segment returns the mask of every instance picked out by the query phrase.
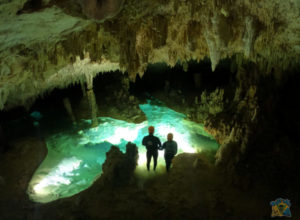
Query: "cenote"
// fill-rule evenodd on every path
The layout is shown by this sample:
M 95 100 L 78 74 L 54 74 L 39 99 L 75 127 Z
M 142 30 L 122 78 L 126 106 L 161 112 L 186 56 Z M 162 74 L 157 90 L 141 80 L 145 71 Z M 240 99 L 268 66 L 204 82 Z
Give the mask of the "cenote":
M 300 0 L 275 1 L 184 0 L 1 0 L 0 5 L 0 206 L 0 220 L 54 220 L 58 219 L 87 220 L 154 220 L 166 219 L 253 220 L 286 217 L 300 220 L 300 165 L 299 154 L 300 118 L 298 100 L 300 77 Z M 168 143 L 171 152 L 160 150 L 155 172 L 153 157 L 148 172 L 146 147 L 142 145 L 142 140 L 148 133 L 149 126 L 155 126 L 154 134 L 163 143 L 167 141 L 167 134 L 172 133 L 178 145 L 178 153 L 174 143 Z
M 106 154 L 112 145 L 119 147 L 121 151 L 125 152 L 125 145 L 129 142 L 136 143 L 139 152 L 138 167 L 146 171 L 146 152 L 145 147 L 141 145 L 142 138 L 147 134 L 147 128 L 150 124 L 155 126 L 155 135 L 159 137 L 162 142 L 166 141 L 167 133 L 172 132 L 174 135 L 174 139 L 178 144 L 178 153 L 186 152 L 190 153 L 199 152 L 203 150 L 216 150 L 218 145 L 211 135 L 205 132 L 203 125 L 187 120 L 185 115 L 177 112 L 165 106 L 160 102 L 156 100 L 147 100 L 147 104 L 139 104 L 140 109 L 145 113 L 147 120 L 137 124 L 115 119 L 110 117 L 98 117 L 99 125 L 96 127 L 77 130 L 70 128 L 45 138 L 48 150 L 48 155 L 37 170 L 30 181 L 27 193 L 29 194 L 30 199 L 36 202 L 45 203 L 62 198 L 71 196 L 80 192 L 91 186 L 95 180 L 101 176 L 101 168 L 106 158 Z M 162 172 L 164 165 L 163 152 L 159 151 L 158 172 Z M 81 123 L 90 124 L 92 120 L 82 120 Z

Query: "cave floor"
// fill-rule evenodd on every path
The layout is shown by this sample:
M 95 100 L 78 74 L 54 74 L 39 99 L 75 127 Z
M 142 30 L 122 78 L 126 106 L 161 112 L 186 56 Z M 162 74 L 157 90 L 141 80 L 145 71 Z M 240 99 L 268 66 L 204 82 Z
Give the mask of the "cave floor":
M 46 154 L 45 144 L 41 140 L 31 137 L 12 142 L 10 150 L 1 156 L 1 168 L 0 172 L 1 180 L 0 215 L 1 219 L 154 219 L 268 219 L 271 212 L 270 201 L 275 198 L 269 186 L 255 186 L 245 182 L 239 189 L 233 184 L 229 176 L 224 176 L 212 163 L 213 159 L 206 153 L 196 154 L 183 153 L 177 156 L 174 160 L 172 169 L 169 174 L 164 171 L 164 167 L 158 167 L 157 171 L 148 173 L 145 168 L 138 168 L 135 173 L 135 181 L 129 185 L 119 187 L 105 186 L 96 181 L 90 188 L 76 195 L 45 204 L 34 203 L 29 200 L 26 192 L 29 181 L 33 173 Z

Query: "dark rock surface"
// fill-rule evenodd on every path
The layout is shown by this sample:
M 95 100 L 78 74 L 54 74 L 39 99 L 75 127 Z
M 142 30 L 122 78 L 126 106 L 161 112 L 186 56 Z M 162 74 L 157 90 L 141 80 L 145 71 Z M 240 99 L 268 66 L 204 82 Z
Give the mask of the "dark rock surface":
M 120 151 L 118 147 L 112 146 L 110 150 L 106 155 L 106 160 L 102 167 L 103 172 L 101 176 L 101 182 L 106 186 L 118 187 L 125 186 L 132 182 L 133 174 L 137 164 L 138 156 L 138 151 L 136 145 L 129 142 L 126 146 L 126 153 L 124 154 Z
M 31 212 L 31 202 L 28 200 L 27 191 L 28 184 L 33 175 L 35 171 L 46 156 L 47 152 L 46 144 L 42 141 L 35 138 L 26 138 L 28 139 L 23 139 L 10 143 L 10 147 L 4 154 L 0 155 L 1 166 L 0 171 L 0 219 L 22 219 L 27 212 Z

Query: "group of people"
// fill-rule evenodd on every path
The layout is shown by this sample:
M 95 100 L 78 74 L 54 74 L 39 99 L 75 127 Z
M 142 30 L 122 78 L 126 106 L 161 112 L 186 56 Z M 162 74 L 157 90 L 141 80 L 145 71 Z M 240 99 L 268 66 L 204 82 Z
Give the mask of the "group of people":
M 151 159 L 153 156 L 154 164 L 153 168 L 154 172 L 156 170 L 158 154 L 158 150 L 165 150 L 164 155 L 165 160 L 166 164 L 166 168 L 167 172 L 169 171 L 172 161 L 173 157 L 177 154 L 177 148 L 178 150 L 177 144 L 173 139 L 173 134 L 171 133 L 170 132 L 167 136 L 167 141 L 162 144 L 164 145 L 161 145 L 161 141 L 158 137 L 154 136 L 154 130 L 155 130 L 153 126 L 149 126 L 148 129 L 149 135 L 144 137 L 142 143 L 146 148 L 147 150 L 147 170 L 150 171 L 150 167 Z

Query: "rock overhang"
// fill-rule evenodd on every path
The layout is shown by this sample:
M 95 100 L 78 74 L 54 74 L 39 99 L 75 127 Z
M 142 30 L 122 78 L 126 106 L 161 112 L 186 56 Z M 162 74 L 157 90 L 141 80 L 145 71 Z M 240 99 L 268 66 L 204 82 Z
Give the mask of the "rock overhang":
M 89 74 L 93 76 L 100 72 L 114 70 L 128 71 L 130 77 L 133 81 L 138 73 L 141 77 L 149 63 L 164 62 L 171 66 L 175 65 L 177 61 L 200 60 L 206 56 L 210 57 L 213 70 L 217 65 L 220 59 L 238 54 L 259 66 L 263 74 L 270 73 L 272 68 L 281 72 L 296 64 L 300 54 L 299 47 L 300 38 L 299 17 L 300 1 L 223 1 L 219 0 L 207 1 L 165 1 L 157 0 L 150 2 L 129 0 L 124 3 L 119 1 L 122 8 L 106 20 L 100 16 L 99 22 L 92 17 L 80 13 L 71 1 L 42 1 L 42 8 L 35 10 L 20 13 L 27 1 L 4 1 L 0 6 L 1 15 L 0 30 L 0 109 L 7 109 L 20 105 L 28 105 L 40 95 L 55 88 L 61 88 L 75 82 L 85 79 L 85 75 Z M 102 5 L 111 4 L 117 1 L 101 1 Z M 74 1 L 77 5 L 83 2 Z M 91 1 L 82 1 L 88 3 Z

